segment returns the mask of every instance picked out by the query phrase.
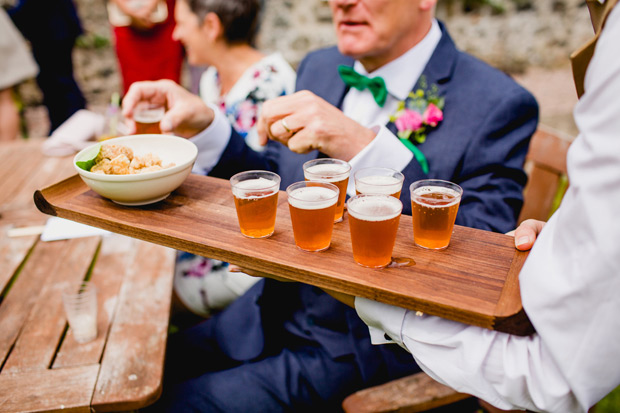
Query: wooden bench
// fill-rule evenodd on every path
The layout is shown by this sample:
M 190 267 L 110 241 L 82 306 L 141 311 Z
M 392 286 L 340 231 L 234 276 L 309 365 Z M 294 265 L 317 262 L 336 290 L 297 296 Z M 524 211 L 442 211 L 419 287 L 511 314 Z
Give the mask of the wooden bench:
M 524 204 L 518 222 L 528 219 L 547 220 L 557 207 L 568 186 L 566 159 L 567 152 L 571 142 L 570 138 L 548 127 L 540 126 L 532 138 L 526 159 L 525 168 L 529 179 L 524 191 Z M 347 397 L 341 405 L 346 413 L 373 413 L 392 412 L 407 413 L 422 412 L 464 400 L 473 396 L 457 392 L 451 388 L 435 381 L 426 374 L 422 372 L 377 386 L 361 390 Z M 483 408 L 489 412 L 502 412 L 487 403 L 480 401 Z

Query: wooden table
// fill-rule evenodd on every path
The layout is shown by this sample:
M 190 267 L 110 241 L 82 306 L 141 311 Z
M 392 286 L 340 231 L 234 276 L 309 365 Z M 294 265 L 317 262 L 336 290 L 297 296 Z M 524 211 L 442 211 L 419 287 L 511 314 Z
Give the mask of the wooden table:
M 0 412 L 29 411 L 66 411 L 77 412 L 133 410 L 149 404 L 157 399 L 161 391 L 165 345 L 168 329 L 175 250 L 115 234 L 108 236 L 44 242 L 39 239 L 39 235 L 9 236 L 15 229 L 43 225 L 49 217 L 38 211 L 32 201 L 35 190 L 74 174 L 71 158 L 49 158 L 42 155 L 40 148 L 42 140 L 32 140 L 0 144 L 0 307 Z M 89 277 L 98 288 L 98 336 L 93 342 L 78 344 L 67 326 L 59 291 L 66 286 L 76 284 Z

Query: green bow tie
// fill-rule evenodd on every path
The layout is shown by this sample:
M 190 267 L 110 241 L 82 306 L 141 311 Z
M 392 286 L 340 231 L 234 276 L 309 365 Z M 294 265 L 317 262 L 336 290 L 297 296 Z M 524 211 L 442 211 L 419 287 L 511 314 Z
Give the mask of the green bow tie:
M 383 107 L 387 98 L 388 92 L 384 80 L 380 77 L 369 78 L 356 72 L 352 67 L 344 65 L 338 66 L 338 71 L 345 84 L 351 87 L 353 87 L 361 91 L 367 88 L 372 94 L 377 104 L 381 107 Z

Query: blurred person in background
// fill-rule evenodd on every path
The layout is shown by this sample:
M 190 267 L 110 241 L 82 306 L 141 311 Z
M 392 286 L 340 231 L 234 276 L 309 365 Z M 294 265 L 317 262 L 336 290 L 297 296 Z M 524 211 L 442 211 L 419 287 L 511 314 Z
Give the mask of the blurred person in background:
M 77 111 L 86 107 L 86 101 L 74 76 L 72 54 L 76 39 L 82 32 L 81 24 L 74 3 L 70 0 L 18 0 L 14 6 L 9 8 L 8 12 L 15 25 L 31 45 L 33 55 L 40 69 L 36 81 L 43 95 L 43 103 L 48 111 L 50 123 L 50 134 L 67 119 Z
M 3 56 L 0 60 L 0 142 L 18 139 L 20 122 L 18 106 L 14 96 L 14 87 L 24 81 L 37 75 L 38 68 L 23 37 L 14 25 L 3 8 L 0 8 L 0 56 Z
M 175 15 L 177 25 L 172 36 L 184 45 L 189 63 L 196 66 L 208 66 L 200 81 L 200 95 L 204 102 L 223 113 L 237 133 L 245 139 L 245 143 L 255 150 L 264 149 L 258 142 L 256 127 L 260 109 L 264 101 L 294 92 L 296 77 L 295 72 L 279 52 L 267 55 L 253 47 L 257 30 L 261 4 L 260 0 L 177 0 Z M 227 263 L 187 253 L 179 253 L 174 283 L 176 295 L 182 303 L 194 313 L 203 316 L 209 315 L 212 311 L 222 309 L 256 283 L 260 279 L 241 273 L 229 273 Z
M 113 28 L 116 52 L 121 74 L 123 87 L 123 94 L 127 92 L 131 84 L 137 81 L 167 79 L 180 83 L 184 54 L 183 45 L 178 41 L 173 39 L 172 35 L 175 25 L 174 16 L 175 0 L 108 0 L 108 13 L 110 22 Z

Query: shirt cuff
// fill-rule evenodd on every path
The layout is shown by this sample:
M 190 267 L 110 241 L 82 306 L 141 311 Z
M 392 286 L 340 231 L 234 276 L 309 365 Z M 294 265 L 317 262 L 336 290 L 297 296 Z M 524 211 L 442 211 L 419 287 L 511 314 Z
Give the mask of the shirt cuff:
M 366 167 L 385 166 L 386 159 L 389 159 L 390 168 L 401 171 L 412 161 L 413 155 L 386 126 L 376 126 L 371 129 L 377 133 L 375 139 L 349 161 L 352 168 L 348 185 L 347 192 L 350 196 L 355 195 L 355 184 L 352 178 L 355 171 Z
M 223 113 L 215 105 L 207 104 L 214 111 L 214 118 L 211 124 L 206 129 L 189 139 L 198 147 L 198 155 L 193 168 L 192 172 L 207 175 L 217 163 L 229 143 L 232 131 L 232 127 Z
M 359 317 L 369 326 L 369 331 L 372 343 L 376 344 L 395 343 L 406 349 L 402 336 L 402 328 L 405 317 L 409 310 L 360 297 L 355 297 L 355 308 Z M 385 337 L 386 334 L 391 340 Z

